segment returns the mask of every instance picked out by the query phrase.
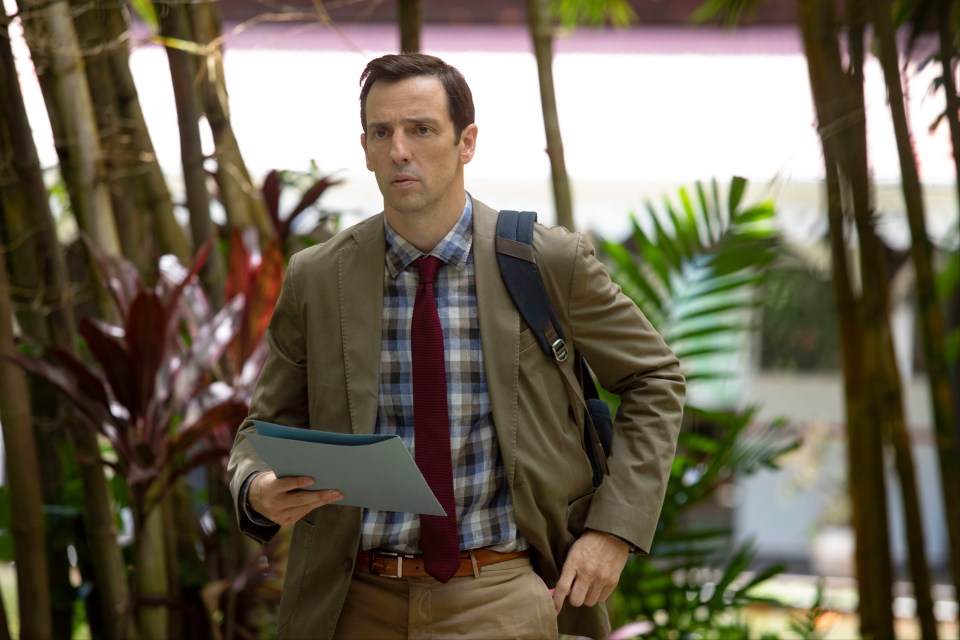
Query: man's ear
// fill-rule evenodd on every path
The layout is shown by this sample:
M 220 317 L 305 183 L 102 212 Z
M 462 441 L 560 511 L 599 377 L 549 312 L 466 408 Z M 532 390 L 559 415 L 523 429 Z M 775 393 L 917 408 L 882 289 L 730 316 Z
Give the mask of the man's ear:
M 362 131 L 360 137 L 360 141 L 362 149 L 363 148 L 365 156 L 366 166 L 368 170 L 373 171 L 372 170 L 369 154 L 367 150 L 366 137 L 366 131 Z
M 472 159 L 476 150 L 476 146 L 478 131 L 478 126 L 474 123 L 469 125 L 462 131 L 459 144 L 460 150 L 459 154 L 462 164 L 468 164 Z

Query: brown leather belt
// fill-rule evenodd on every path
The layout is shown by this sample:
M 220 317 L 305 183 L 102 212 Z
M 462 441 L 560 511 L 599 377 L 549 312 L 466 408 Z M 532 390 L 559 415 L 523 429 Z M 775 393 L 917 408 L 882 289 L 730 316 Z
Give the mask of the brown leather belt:
M 357 555 L 355 570 L 367 571 L 377 575 L 396 578 L 411 577 L 425 577 L 430 575 L 426 572 L 422 556 L 378 551 L 360 551 Z M 528 551 L 508 552 L 499 552 L 484 548 L 461 553 L 461 564 L 453 577 L 474 576 L 482 567 L 514 559 L 529 556 Z

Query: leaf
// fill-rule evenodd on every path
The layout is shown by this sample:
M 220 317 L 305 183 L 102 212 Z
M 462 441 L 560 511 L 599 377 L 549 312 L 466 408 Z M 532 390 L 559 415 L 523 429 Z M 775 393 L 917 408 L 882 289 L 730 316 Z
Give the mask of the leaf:
M 137 270 L 129 261 L 109 255 L 105 252 L 85 234 L 82 237 L 84 243 L 91 255 L 103 282 L 109 292 L 122 316 L 126 315 L 130 305 L 137 292 L 143 288 L 143 283 Z
M 140 18 L 150 29 L 155 34 L 159 33 L 160 29 L 158 17 L 154 6 L 151 0 L 131 0 L 132 7 Z
M 261 188 L 265 203 L 275 230 L 279 234 L 281 227 L 279 209 L 279 203 L 281 188 L 280 173 L 274 169 L 268 173 Z
M 225 298 L 229 300 L 246 291 L 249 285 L 251 257 L 240 229 L 235 228 L 231 231 L 230 242 L 230 247 L 228 259 L 228 271 L 226 275 L 225 292 Z
M 169 448 L 172 453 L 185 453 L 200 440 L 210 435 L 213 431 L 226 427 L 235 431 L 247 416 L 249 407 L 246 403 L 231 398 L 207 409 L 200 417 L 179 429 L 169 440 Z
M 284 273 L 283 251 L 279 240 L 273 240 L 265 247 L 261 263 L 247 291 L 248 307 L 246 317 L 248 332 L 245 337 L 245 345 L 240 354 L 240 362 L 245 361 L 251 354 L 256 345 L 262 341 L 281 291 Z
M 145 290 L 138 294 L 130 308 L 130 312 L 126 320 L 126 340 L 132 369 L 126 373 L 132 376 L 138 393 L 138 406 L 141 412 L 146 413 L 153 403 L 157 379 L 162 364 L 170 358 L 167 330 L 174 308 L 165 308 L 156 292 Z M 100 363 L 106 369 L 114 363 Z
M 745 14 L 749 15 L 755 13 L 759 0 L 707 0 L 690 15 L 689 21 L 700 24 L 716 19 L 722 21 L 726 27 L 732 28 L 738 25 Z
M 87 346 L 105 374 L 114 396 L 134 417 L 144 415 L 137 387 L 138 380 L 134 372 L 134 365 L 123 341 L 110 334 L 99 320 L 84 316 L 80 321 L 78 330 L 86 341 Z
M 746 180 L 739 176 L 735 176 L 731 182 L 728 198 L 728 210 L 732 213 L 738 210 L 738 208 L 744 194 L 746 185 Z
M 343 180 L 336 180 L 329 177 L 325 177 L 312 185 L 304 194 L 299 203 L 289 215 L 282 223 L 280 237 L 285 238 L 289 233 L 290 228 L 297 217 L 304 211 L 315 203 L 329 187 L 340 184 Z
M 97 371 L 80 361 L 71 353 L 57 346 L 51 346 L 46 349 L 46 354 L 61 364 L 74 379 L 80 393 L 94 403 L 100 405 L 105 413 L 109 413 L 110 401 L 105 387 L 106 383 Z
M 102 407 L 88 402 L 85 395 L 79 391 L 74 380 L 62 371 L 59 367 L 38 358 L 16 354 L 12 355 L 0 354 L 0 357 L 7 358 L 15 362 L 29 373 L 39 376 L 58 389 L 75 410 L 75 416 L 84 427 L 109 436 L 103 429 L 104 425 L 109 421 L 109 416 Z

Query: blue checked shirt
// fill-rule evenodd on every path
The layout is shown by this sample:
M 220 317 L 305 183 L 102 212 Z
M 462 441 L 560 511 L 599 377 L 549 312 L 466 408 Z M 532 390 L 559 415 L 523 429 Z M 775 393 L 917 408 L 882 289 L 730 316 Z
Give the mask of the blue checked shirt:
M 477 307 L 472 246 L 472 202 L 468 194 L 465 208 L 459 220 L 431 253 L 445 263 L 438 271 L 434 287 L 444 340 L 455 501 L 457 506 L 460 549 L 465 550 L 486 547 L 501 551 L 519 550 L 527 546 L 518 533 L 493 421 L 484 369 Z M 385 221 L 387 246 L 384 275 L 379 400 L 376 434 L 398 434 L 409 451 L 414 454 L 413 398 L 410 331 L 412 315 L 419 278 L 417 269 L 408 267 L 423 254 L 400 236 Z M 364 509 L 362 522 L 361 549 L 381 548 L 406 553 L 419 553 L 420 524 L 417 514 Z

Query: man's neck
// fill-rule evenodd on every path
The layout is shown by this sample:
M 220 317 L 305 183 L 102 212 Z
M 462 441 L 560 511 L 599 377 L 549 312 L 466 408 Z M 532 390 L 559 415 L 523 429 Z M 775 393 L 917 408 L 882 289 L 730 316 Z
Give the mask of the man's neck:
M 430 253 L 456 224 L 462 214 L 466 203 L 464 199 L 458 208 L 453 206 L 434 212 L 401 213 L 386 211 L 387 220 L 392 228 L 404 239 L 423 253 Z

